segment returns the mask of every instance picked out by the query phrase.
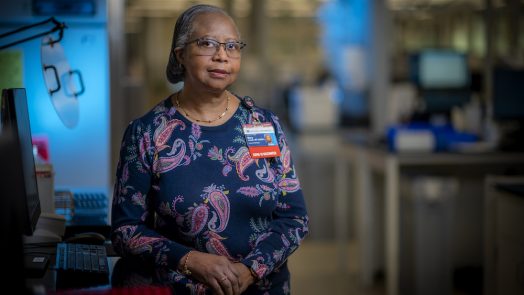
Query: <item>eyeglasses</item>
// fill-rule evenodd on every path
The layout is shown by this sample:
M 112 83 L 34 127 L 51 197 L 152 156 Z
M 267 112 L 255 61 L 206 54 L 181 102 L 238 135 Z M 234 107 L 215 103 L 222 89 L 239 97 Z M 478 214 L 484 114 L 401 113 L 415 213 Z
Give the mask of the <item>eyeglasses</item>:
M 218 51 L 221 45 L 223 45 L 226 53 L 228 57 L 233 58 L 239 58 L 241 55 L 241 51 L 247 44 L 243 43 L 245 42 L 237 41 L 220 42 L 213 39 L 204 38 L 200 38 L 192 41 L 186 42 L 185 45 L 197 42 L 196 43 L 199 54 L 211 56 L 215 55 Z

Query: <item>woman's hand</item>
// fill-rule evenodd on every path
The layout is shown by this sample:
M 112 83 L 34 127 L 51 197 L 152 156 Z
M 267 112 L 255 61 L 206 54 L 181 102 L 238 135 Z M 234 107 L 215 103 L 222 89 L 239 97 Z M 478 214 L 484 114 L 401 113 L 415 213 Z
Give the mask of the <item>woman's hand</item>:
M 240 293 L 244 292 L 250 285 L 254 283 L 255 279 L 250 270 L 247 266 L 241 263 L 238 262 L 233 264 L 233 266 L 238 274 L 239 274 L 240 289 Z
M 191 272 L 191 276 L 197 280 L 209 286 L 212 290 L 214 294 L 221 295 L 238 295 L 248 287 L 241 289 L 241 288 L 245 282 L 241 282 L 241 276 L 242 272 L 228 259 L 222 256 L 196 251 L 192 251 L 187 263 L 187 267 Z M 186 255 L 181 259 L 181 263 L 185 261 Z M 180 269 L 183 265 L 179 265 Z

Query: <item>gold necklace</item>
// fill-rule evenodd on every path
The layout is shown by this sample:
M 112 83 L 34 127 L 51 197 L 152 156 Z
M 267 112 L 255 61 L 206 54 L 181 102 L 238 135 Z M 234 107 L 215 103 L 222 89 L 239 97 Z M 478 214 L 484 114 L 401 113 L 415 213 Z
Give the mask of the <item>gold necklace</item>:
M 190 115 L 189 114 L 185 109 L 181 107 L 179 101 L 179 96 L 180 92 L 181 91 L 177 92 L 176 100 L 175 100 L 177 108 L 184 112 L 185 116 L 194 120 L 197 122 L 201 123 L 202 122 L 207 123 L 209 124 L 218 120 L 219 120 L 224 117 L 227 112 L 229 108 L 229 105 L 230 97 L 229 95 L 226 91 L 227 99 L 226 107 L 224 111 L 224 112 L 220 114 L 217 118 L 210 120 L 204 120 L 198 119 Z

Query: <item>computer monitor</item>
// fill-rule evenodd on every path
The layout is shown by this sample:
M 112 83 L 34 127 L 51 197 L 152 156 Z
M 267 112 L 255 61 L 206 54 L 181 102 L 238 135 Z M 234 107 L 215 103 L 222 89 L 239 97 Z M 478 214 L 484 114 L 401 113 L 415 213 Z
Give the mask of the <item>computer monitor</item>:
M 456 51 L 448 49 L 426 49 L 410 56 L 410 77 L 417 87 L 419 92 L 420 97 L 427 113 L 449 113 L 453 107 L 465 105 L 471 98 L 471 93 L 470 84 L 471 80 L 467 62 L 467 58 L 466 54 Z
M 22 238 L 24 231 L 26 219 L 25 202 L 25 190 L 20 190 L 24 186 L 23 179 L 20 167 L 21 162 L 20 152 L 16 138 L 13 133 L 4 129 L 0 134 L 0 161 L 1 165 L 0 174 L 0 231 L 2 235 L 2 241 L 0 244 L 0 250 L 4 255 L 2 263 L 10 268 L 5 275 L 0 276 L 0 283 L 4 286 L 13 286 L 14 290 L 21 291 L 25 287 L 24 274 L 24 263 L 23 242 Z
M 15 88 L 13 89 L 3 89 L 2 94 L 0 117 L 2 125 L 2 133 L 10 133 L 14 134 L 14 139 L 12 143 L 15 147 L 15 152 L 11 153 L 10 162 L 13 166 L 8 171 L 2 163 L 2 169 L 6 169 L 16 181 L 14 181 L 9 191 L 1 193 L 12 198 L 22 198 L 23 214 L 21 221 L 23 222 L 25 235 L 32 235 L 36 227 L 41 211 L 35 167 L 27 101 L 25 89 L 21 88 Z
M 493 116 L 496 121 L 517 121 L 524 122 L 524 86 L 524 69 L 515 69 L 507 67 L 498 67 L 494 69 L 493 76 L 493 90 L 492 94 L 493 112 Z

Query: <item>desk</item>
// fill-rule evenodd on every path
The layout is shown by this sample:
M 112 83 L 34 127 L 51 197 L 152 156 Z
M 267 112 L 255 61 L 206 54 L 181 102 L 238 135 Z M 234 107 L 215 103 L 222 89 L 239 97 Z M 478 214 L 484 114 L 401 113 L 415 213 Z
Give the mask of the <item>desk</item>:
M 336 184 L 336 208 L 335 217 L 338 225 L 337 237 L 341 246 L 347 243 L 347 225 L 348 221 L 347 212 L 348 204 L 347 197 L 349 193 L 348 181 L 350 173 L 349 166 L 353 167 L 353 178 L 355 202 L 357 225 L 356 233 L 359 244 L 359 263 L 361 271 L 361 281 L 369 286 L 372 282 L 377 263 L 374 253 L 379 246 L 374 236 L 376 232 L 375 228 L 374 195 L 373 190 L 375 186 L 372 171 L 384 176 L 385 184 L 383 195 L 384 206 L 385 258 L 386 292 L 390 295 L 395 295 L 399 293 L 400 202 L 400 179 L 403 172 L 408 170 L 416 173 L 423 171 L 427 174 L 437 171 L 451 175 L 460 176 L 460 170 L 466 167 L 478 176 L 480 184 L 483 177 L 490 173 L 498 173 L 502 170 L 524 164 L 524 153 L 500 153 L 464 154 L 443 153 L 429 154 L 425 153 L 417 154 L 400 154 L 390 153 L 384 148 L 360 145 L 353 143 L 341 143 L 338 153 Z

